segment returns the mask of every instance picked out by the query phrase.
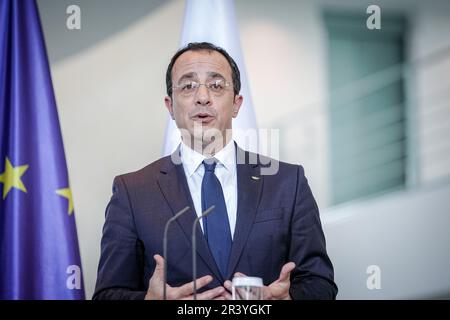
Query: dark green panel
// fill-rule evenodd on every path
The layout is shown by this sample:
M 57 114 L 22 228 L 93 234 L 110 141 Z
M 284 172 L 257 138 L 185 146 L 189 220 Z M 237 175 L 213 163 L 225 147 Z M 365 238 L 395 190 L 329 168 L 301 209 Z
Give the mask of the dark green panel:
M 332 13 L 325 13 L 325 19 L 328 32 L 329 48 L 329 79 L 330 97 L 329 114 L 331 150 L 331 173 L 332 203 L 336 204 L 403 186 L 405 182 L 406 149 L 404 94 L 404 86 L 400 67 L 404 60 L 404 45 L 403 38 L 405 23 L 403 18 L 394 16 L 386 17 L 382 16 L 382 30 L 367 30 L 366 25 L 366 15 L 360 15 Z

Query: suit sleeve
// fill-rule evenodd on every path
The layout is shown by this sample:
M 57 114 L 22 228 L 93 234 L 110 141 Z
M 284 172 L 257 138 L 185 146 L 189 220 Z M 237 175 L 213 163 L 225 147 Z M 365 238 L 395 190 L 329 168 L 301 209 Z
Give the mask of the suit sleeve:
M 134 222 L 128 191 L 123 179 L 119 176 L 114 179 L 113 188 L 113 194 L 106 210 L 101 245 L 101 253 L 95 292 L 92 299 L 144 299 L 146 292 L 146 287 L 143 280 L 144 256 L 143 244 L 138 238 Z
M 291 281 L 290 294 L 293 299 L 335 299 L 338 290 L 334 280 L 333 266 L 327 254 L 326 249 L 325 239 L 321 224 L 318 207 L 312 193 L 305 176 L 303 168 L 299 165 L 298 169 L 296 198 L 292 220 L 291 237 L 291 244 L 289 253 L 290 261 L 296 262 L 296 267 L 291 274 Z

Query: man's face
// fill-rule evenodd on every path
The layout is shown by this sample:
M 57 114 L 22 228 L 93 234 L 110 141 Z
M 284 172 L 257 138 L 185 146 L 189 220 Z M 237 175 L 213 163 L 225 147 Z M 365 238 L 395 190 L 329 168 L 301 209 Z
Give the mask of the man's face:
M 187 51 L 180 55 L 173 66 L 172 73 L 173 92 L 172 97 L 165 97 L 165 104 L 176 123 L 178 128 L 187 130 L 192 138 L 198 140 L 207 140 L 207 132 L 218 131 L 225 137 L 226 131 L 232 128 L 232 121 L 237 115 L 243 99 L 240 95 L 234 96 L 231 67 L 225 57 L 218 52 L 214 51 L 201 50 L 199 51 Z M 202 85 L 192 92 L 188 92 L 181 88 L 193 82 L 204 84 L 207 83 L 230 83 L 219 93 Z

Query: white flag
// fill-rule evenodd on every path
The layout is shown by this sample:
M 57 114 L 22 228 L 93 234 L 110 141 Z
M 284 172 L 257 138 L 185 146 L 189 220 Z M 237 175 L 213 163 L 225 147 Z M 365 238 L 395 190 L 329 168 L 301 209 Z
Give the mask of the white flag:
M 241 85 L 241 89 L 240 93 L 244 99 L 238 115 L 233 121 L 233 139 L 237 142 L 239 146 L 249 151 L 256 152 L 258 144 L 256 119 L 249 90 L 241 48 L 233 0 L 186 0 L 186 4 L 180 46 L 180 48 L 185 46 L 191 42 L 209 42 L 225 49 L 236 62 L 240 71 Z M 180 142 L 180 133 L 174 121 L 168 115 L 168 124 L 166 129 L 163 155 L 169 155 L 174 151 Z M 245 132 L 250 129 L 254 130 L 252 134 Z

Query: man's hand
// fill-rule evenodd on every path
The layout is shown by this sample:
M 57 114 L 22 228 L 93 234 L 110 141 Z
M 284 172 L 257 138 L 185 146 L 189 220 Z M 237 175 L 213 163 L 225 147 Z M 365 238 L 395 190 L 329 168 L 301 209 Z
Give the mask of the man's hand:
M 156 262 L 156 267 L 154 272 L 149 281 L 149 285 L 145 300 L 163 300 L 164 271 L 164 264 L 165 262 L 163 257 L 159 255 L 153 255 Z M 166 284 L 166 292 L 168 300 L 193 300 L 193 281 L 178 287 L 172 287 Z M 224 287 L 220 286 L 197 294 L 197 300 L 222 300 L 226 298 L 223 295 L 225 291 Z M 197 289 L 199 289 L 210 283 L 213 279 L 210 275 L 196 279 L 196 283 Z
M 295 267 L 295 263 L 289 262 L 282 267 L 279 278 L 268 286 L 264 286 L 263 289 L 264 300 L 292 300 L 289 294 L 290 282 L 290 274 Z M 231 281 L 227 280 L 224 284 L 225 288 L 231 292 L 232 285 Z M 245 276 L 243 273 L 238 272 L 233 275 L 236 277 Z M 231 299 L 231 294 L 223 294 L 227 299 Z

